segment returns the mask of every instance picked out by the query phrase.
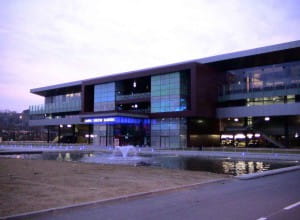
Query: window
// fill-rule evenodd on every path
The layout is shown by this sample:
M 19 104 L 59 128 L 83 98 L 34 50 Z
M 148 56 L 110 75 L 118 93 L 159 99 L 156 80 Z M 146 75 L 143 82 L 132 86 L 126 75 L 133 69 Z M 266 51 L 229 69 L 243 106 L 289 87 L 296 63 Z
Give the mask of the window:
M 95 85 L 94 94 L 94 111 L 104 111 L 115 110 L 115 83 L 107 83 L 103 84 Z
M 186 72 L 173 72 L 175 73 L 164 74 L 151 77 L 151 113 L 160 112 L 167 112 L 182 111 L 187 109 L 188 103 L 187 98 L 189 94 L 188 90 L 189 86 L 188 85 L 189 81 Z

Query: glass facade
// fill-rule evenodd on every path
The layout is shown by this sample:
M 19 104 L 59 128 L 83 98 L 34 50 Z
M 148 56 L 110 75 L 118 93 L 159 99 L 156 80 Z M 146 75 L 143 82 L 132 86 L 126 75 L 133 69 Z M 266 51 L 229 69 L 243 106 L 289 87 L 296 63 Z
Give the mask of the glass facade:
M 51 96 L 45 97 L 45 104 L 29 106 L 30 113 L 31 115 L 38 114 L 49 114 L 54 113 L 65 112 L 80 111 L 81 109 L 81 94 L 80 92 L 78 93 L 73 93 L 54 96 Z
M 35 114 L 47 114 L 54 113 L 67 112 L 80 111 L 81 109 L 81 100 L 74 100 L 69 102 L 59 103 L 45 104 L 29 106 L 29 110 L 30 114 L 34 115 Z
M 95 85 L 94 92 L 94 110 L 95 112 L 102 111 L 108 111 L 115 110 L 115 84 L 114 82 L 112 83 L 107 83 L 103 84 Z
M 151 122 L 151 146 L 155 147 L 164 148 L 177 148 L 186 147 L 187 144 L 186 137 L 187 126 L 186 119 L 182 118 L 164 118 L 162 119 L 152 119 Z
M 247 99 L 247 106 L 267 105 L 274 104 L 294 103 L 297 101 L 295 95 L 289 95 L 287 96 L 283 96 L 265 97 L 255 98 Z
M 113 137 L 114 139 L 113 130 L 113 125 L 110 125 L 106 124 L 100 125 L 94 124 L 93 127 L 94 139 L 93 144 L 97 146 L 113 146 Z
M 283 95 L 294 94 L 300 94 L 300 61 L 297 62 L 293 62 L 263 66 L 235 70 L 231 70 L 226 72 L 226 81 L 224 85 L 220 88 L 220 96 L 228 95 L 232 94 L 245 93 L 252 94 L 254 97 L 256 93 L 258 97 L 265 96 Z M 265 94 L 261 94 L 262 91 Z
M 45 97 L 45 104 L 52 104 L 56 103 L 57 104 L 61 103 L 70 102 L 81 101 L 81 93 L 79 92 L 77 93 L 72 93 L 60 95 L 54 96 L 49 96 Z
M 151 113 L 164 112 L 173 112 L 187 110 L 188 108 L 188 83 L 187 74 L 184 72 L 173 72 L 175 73 L 164 74 L 151 77 Z
M 29 113 L 30 125 L 35 126 L 43 125 L 56 127 L 57 131 L 63 131 L 77 133 L 77 125 L 83 126 L 84 130 L 81 135 L 89 142 L 93 141 L 95 145 L 107 146 L 120 145 L 151 146 L 155 148 L 183 148 L 187 146 L 217 145 L 224 134 L 225 143 L 230 135 L 232 140 L 239 139 L 244 135 L 245 145 L 250 146 L 247 142 L 251 135 L 271 136 L 287 145 L 296 140 L 299 146 L 300 136 L 300 76 L 299 41 L 280 45 L 208 58 L 134 71 L 121 75 L 110 76 L 67 83 L 41 88 L 32 89 L 31 93 L 46 97 L 43 105 L 30 106 Z

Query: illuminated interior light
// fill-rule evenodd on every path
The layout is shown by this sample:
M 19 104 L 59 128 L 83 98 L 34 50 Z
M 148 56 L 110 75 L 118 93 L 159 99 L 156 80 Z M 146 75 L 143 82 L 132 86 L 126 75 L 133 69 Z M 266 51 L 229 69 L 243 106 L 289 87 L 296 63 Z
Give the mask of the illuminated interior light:
M 270 121 L 270 117 L 265 117 L 264 120 L 266 121 Z
M 236 139 L 245 139 L 246 136 L 243 134 L 237 134 L 233 137 Z
M 91 123 L 92 121 L 92 119 L 85 119 L 84 122 L 87 123 Z
M 240 120 L 238 118 L 234 118 L 234 121 L 237 122 Z
M 227 134 L 222 134 L 221 137 L 221 139 L 232 139 L 233 137 L 233 135 Z
M 58 126 L 61 128 L 63 128 L 63 125 L 61 124 Z
M 107 122 L 114 122 L 115 120 L 115 118 L 104 118 L 104 120 L 102 121 Z
M 137 84 L 136 86 L 136 81 L 133 82 L 133 87 L 136 88 Z
M 261 135 L 258 133 L 257 132 L 254 136 L 254 137 L 259 138 Z
M 299 134 L 297 133 L 295 133 L 294 137 L 297 138 L 299 137 Z
M 253 136 L 253 134 L 247 134 L 247 136 L 250 140 Z
M 70 124 L 68 124 L 67 127 L 70 128 L 73 126 Z

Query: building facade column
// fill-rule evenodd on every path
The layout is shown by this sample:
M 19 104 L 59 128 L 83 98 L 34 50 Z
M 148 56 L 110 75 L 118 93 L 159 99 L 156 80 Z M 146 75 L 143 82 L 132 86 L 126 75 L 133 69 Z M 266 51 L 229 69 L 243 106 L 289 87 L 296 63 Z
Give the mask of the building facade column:
M 47 143 L 50 143 L 50 126 L 47 126 Z
M 60 137 L 61 135 L 61 128 L 59 124 L 58 129 L 58 143 L 62 142 L 61 141 Z
M 288 115 L 286 118 L 285 116 L 284 124 L 284 128 L 285 142 L 285 146 L 288 147 L 289 145 L 289 120 Z

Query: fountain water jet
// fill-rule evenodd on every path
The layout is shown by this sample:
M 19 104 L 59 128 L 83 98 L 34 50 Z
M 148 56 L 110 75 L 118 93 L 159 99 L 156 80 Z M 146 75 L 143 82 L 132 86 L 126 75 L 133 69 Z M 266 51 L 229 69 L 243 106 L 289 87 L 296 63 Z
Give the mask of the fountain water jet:
M 123 158 L 126 158 L 128 155 L 130 151 L 134 152 L 135 155 L 136 153 L 136 148 L 133 146 L 129 145 L 127 146 L 115 146 L 115 150 L 119 151 L 120 152 L 121 152 Z

